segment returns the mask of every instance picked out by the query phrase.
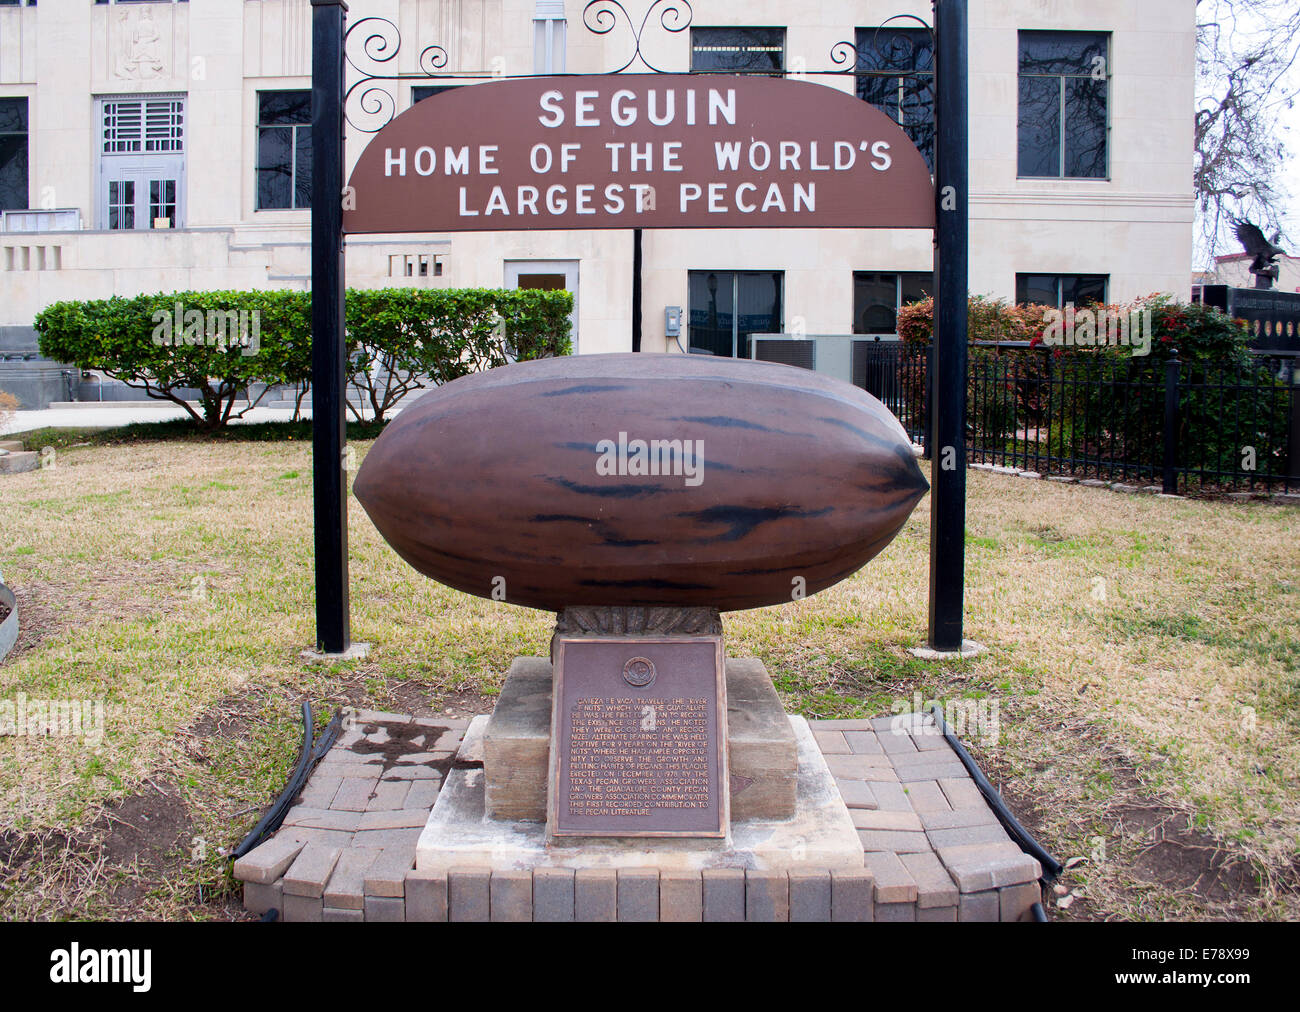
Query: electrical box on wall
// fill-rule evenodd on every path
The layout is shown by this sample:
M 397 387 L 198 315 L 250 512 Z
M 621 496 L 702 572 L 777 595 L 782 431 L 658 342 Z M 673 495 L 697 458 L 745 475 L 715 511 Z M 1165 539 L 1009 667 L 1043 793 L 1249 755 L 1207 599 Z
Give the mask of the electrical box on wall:
M 671 338 L 679 337 L 681 332 L 681 307 L 677 306 L 669 306 L 665 308 L 665 336 Z

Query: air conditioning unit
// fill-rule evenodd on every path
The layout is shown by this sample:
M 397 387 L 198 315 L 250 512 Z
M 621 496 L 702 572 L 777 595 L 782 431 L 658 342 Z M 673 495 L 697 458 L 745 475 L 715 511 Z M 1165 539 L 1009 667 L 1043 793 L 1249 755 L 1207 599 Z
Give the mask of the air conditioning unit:
M 816 340 L 787 336 L 766 336 L 752 335 L 750 340 L 751 356 L 754 360 L 784 364 L 812 370 L 816 370 Z
M 66 208 L 64 209 L 13 209 L 0 212 L 0 231 L 7 233 L 36 233 L 62 231 L 76 231 L 81 229 L 80 208 Z

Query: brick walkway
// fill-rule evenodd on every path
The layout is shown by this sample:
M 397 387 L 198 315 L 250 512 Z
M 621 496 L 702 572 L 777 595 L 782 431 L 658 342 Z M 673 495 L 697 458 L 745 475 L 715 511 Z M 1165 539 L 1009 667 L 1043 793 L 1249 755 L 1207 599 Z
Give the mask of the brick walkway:
M 809 722 L 823 754 L 847 804 L 866 853 L 865 862 L 875 881 L 875 921 L 1020 920 L 1040 897 L 1040 866 L 1009 838 L 961 762 L 927 714 L 862 720 Z
M 845 800 L 866 852 L 863 873 L 800 871 L 787 874 L 729 869 L 659 875 L 654 869 L 499 871 L 483 868 L 452 869 L 443 876 L 414 870 L 415 847 L 444 778 L 454 762 L 479 763 L 477 756 L 455 757 L 469 721 L 363 711 L 318 767 L 278 833 L 235 863 L 235 875 L 245 883 L 245 907 L 258 914 L 274 908 L 287 921 L 516 920 L 716 920 L 989 921 L 1026 919 L 1039 896 L 1039 865 L 1008 838 L 959 760 L 927 716 L 809 723 Z

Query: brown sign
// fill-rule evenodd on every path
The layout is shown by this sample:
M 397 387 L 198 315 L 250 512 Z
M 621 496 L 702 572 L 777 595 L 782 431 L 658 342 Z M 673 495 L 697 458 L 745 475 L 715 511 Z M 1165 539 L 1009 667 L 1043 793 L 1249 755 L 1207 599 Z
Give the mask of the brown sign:
M 556 643 L 550 806 L 551 833 L 557 836 L 723 837 L 727 828 L 726 704 L 721 636 L 683 637 L 560 637 Z
M 933 228 L 934 194 L 929 171 L 916 147 L 887 115 L 849 93 L 799 80 L 722 75 L 611 75 L 507 80 L 457 88 L 418 103 L 382 129 L 361 154 L 344 195 L 343 229 L 347 234 L 536 229 L 766 227 Z

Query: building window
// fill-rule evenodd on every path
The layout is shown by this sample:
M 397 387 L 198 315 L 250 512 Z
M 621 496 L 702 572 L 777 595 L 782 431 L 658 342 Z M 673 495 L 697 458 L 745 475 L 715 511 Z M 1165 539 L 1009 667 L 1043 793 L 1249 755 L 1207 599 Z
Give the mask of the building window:
M 28 100 L 24 97 L 2 97 L 0 101 L 0 210 L 23 210 L 29 207 L 28 184 Z
M 311 142 L 311 91 L 267 91 L 258 93 L 257 204 L 257 210 L 310 208 L 311 198 L 312 147 Z
M 854 272 L 853 334 L 896 335 L 898 313 L 902 306 L 927 298 L 933 291 L 933 274 L 928 272 Z
M 566 26 L 564 0 L 536 0 L 534 12 L 534 74 L 561 74 L 565 72 Z
M 1023 178 L 1107 178 L 1108 171 L 1109 33 L 1041 31 L 1020 31 L 1019 40 L 1018 175 Z
M 721 73 L 750 74 L 779 77 L 783 75 L 785 64 L 785 28 L 694 28 L 691 35 L 692 47 L 691 71 L 695 73 Z
M 150 180 L 150 207 L 149 216 L 152 227 L 163 227 L 174 228 L 176 224 L 177 195 L 175 178 L 162 180 Z M 164 220 L 168 223 L 163 225 Z
M 149 229 L 173 229 L 183 226 L 183 187 L 186 140 L 186 101 L 184 96 L 106 96 L 99 100 L 99 126 L 97 202 L 97 227 L 112 230 Z
M 921 153 L 928 167 L 933 171 L 935 126 L 934 111 L 934 40 L 929 29 L 878 28 L 858 28 L 856 35 L 857 60 L 856 92 L 858 97 L 884 112 L 899 124 Z
M 1090 304 L 1106 304 L 1109 277 L 1105 275 L 1073 275 L 1031 274 L 1017 273 L 1016 278 L 1016 304 L 1039 304 L 1059 308 L 1069 305 L 1081 307 Z
M 184 149 L 184 98 L 141 99 L 131 98 L 107 99 L 103 101 L 101 118 L 103 143 L 102 154 L 126 154 L 180 152 Z
M 689 349 L 692 353 L 744 358 L 750 358 L 750 336 L 755 333 L 781 333 L 783 329 L 783 271 L 746 272 L 716 271 L 689 271 L 688 278 Z
M 411 103 L 414 105 L 426 99 L 436 95 L 456 89 L 460 85 L 438 85 L 436 86 L 413 86 L 411 90 Z

